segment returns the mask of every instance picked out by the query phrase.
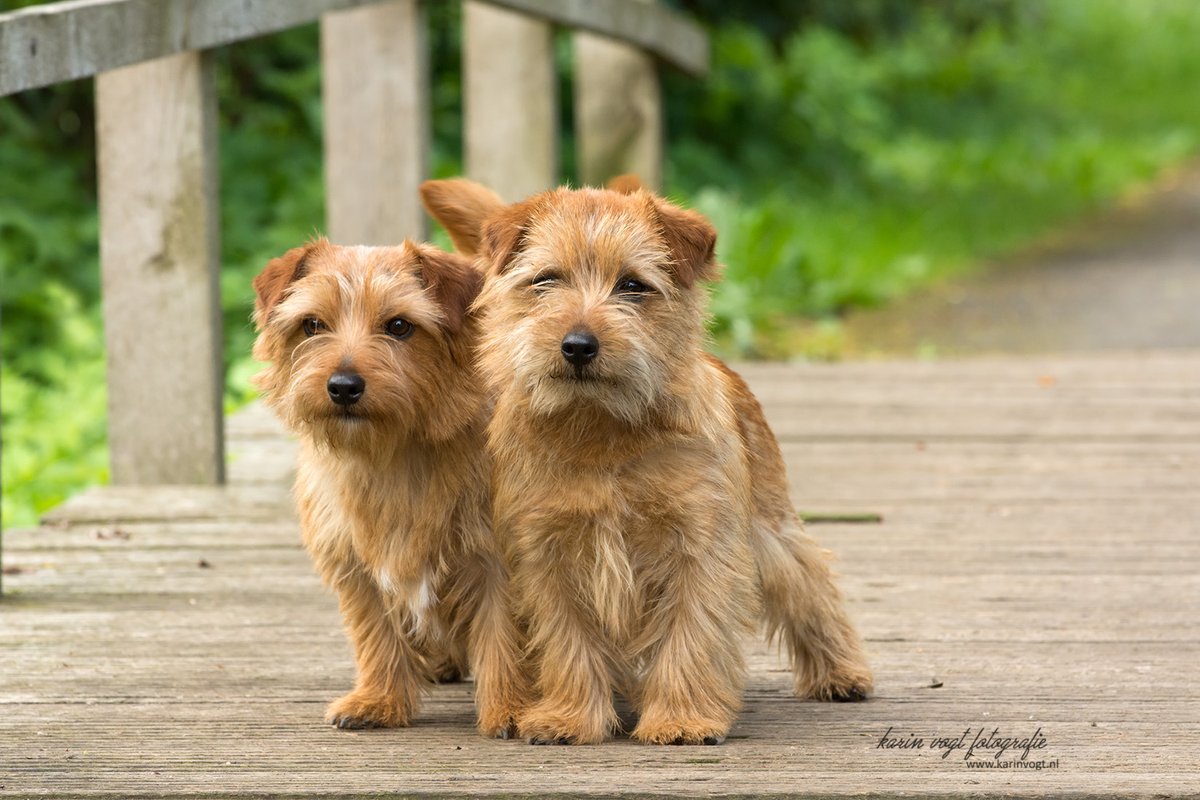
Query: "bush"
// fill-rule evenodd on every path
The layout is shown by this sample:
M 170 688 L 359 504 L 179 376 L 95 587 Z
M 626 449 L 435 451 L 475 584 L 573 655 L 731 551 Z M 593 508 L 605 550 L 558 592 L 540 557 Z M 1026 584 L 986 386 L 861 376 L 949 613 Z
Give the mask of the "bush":
M 779 40 L 745 25 L 715 31 L 715 72 L 707 84 L 672 83 L 670 185 L 718 221 L 720 255 L 728 267 L 715 299 L 716 331 L 725 349 L 745 354 L 771 348 L 772 333 L 794 316 L 834 316 L 847 307 L 873 304 L 979 260 L 1012 250 L 1071 217 L 1103 204 L 1195 153 L 1200 139 L 1200 105 L 1177 102 L 1179 93 L 1200 78 L 1200 53 L 1187 44 L 1200 34 L 1200 6 L 1180 0 L 1133 4 L 1113 0 L 1086 3 L 993 4 L 1006 12 L 992 17 L 947 17 L 928 2 L 873 37 L 860 26 L 806 26 Z

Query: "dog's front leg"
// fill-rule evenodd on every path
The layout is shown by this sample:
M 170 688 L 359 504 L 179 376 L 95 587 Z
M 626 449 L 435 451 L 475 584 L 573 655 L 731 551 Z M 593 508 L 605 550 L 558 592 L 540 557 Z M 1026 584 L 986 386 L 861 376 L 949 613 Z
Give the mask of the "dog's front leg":
M 594 610 L 582 605 L 580 587 L 588 585 L 594 576 L 585 574 L 579 559 L 564 558 L 553 546 L 530 547 L 513 574 L 523 599 L 522 610 L 529 627 L 528 647 L 536 676 L 536 702 L 521 715 L 518 733 L 532 744 L 585 744 L 600 743 L 609 737 L 619 722 L 612 701 L 613 682 L 612 649 L 601 629 Z
M 344 622 L 355 649 L 357 676 L 355 687 L 350 693 L 331 704 L 326 712 L 326 720 L 338 728 L 407 727 L 418 708 L 421 690 L 427 681 L 422 660 L 406 637 L 398 612 L 368 576 L 357 571 L 340 577 L 335 586 Z
M 631 736 L 641 742 L 655 744 L 719 744 L 723 742 L 741 706 L 746 671 L 740 645 L 756 603 L 747 566 L 749 559 L 741 539 L 735 536 L 736 520 L 724 520 L 698 513 L 696 518 L 684 521 L 679 527 L 680 543 L 662 555 L 647 578 L 660 589 L 661 600 L 648 608 L 639 648 L 646 665 L 637 698 L 639 720 Z

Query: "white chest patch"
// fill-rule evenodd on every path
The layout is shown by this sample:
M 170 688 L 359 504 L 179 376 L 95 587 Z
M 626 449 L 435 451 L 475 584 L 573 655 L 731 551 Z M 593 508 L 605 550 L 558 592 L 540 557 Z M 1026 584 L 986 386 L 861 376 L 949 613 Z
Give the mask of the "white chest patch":
M 385 568 L 381 568 L 377 574 L 377 582 L 381 590 L 386 594 L 393 595 L 397 593 L 397 587 L 393 580 L 390 572 Z
M 413 616 L 416 629 L 423 630 L 428 620 L 428 611 L 436 601 L 436 597 L 432 587 L 430 578 L 427 573 L 410 593 L 407 600 L 410 612 Z
M 437 632 L 426 627 L 433 621 L 429 611 L 438 600 L 432 584 L 431 576 L 427 573 L 422 576 L 420 580 L 403 586 L 397 583 L 389 570 L 381 567 L 376 576 L 377 584 L 382 592 L 398 599 L 407 607 L 412 619 L 412 629 L 414 633 L 421 632 L 428 634 Z

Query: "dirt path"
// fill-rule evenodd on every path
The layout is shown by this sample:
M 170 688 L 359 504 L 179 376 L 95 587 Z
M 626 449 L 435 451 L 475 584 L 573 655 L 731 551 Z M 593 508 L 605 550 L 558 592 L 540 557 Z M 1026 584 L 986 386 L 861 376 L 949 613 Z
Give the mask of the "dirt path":
M 883 309 L 854 314 L 846 321 L 847 352 L 852 355 L 1027 353 L 1200 347 L 1200 165 L 1195 165 L 1140 198 L 1069 231 L 1019 257 L 987 267 L 976 274 L 928 290 Z

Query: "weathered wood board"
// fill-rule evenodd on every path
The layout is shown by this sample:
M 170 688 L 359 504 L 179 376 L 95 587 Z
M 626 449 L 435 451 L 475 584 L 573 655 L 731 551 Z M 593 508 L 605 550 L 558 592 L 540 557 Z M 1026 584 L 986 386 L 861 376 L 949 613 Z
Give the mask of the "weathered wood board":
M 471 684 L 438 686 L 416 726 L 396 731 L 339 732 L 320 723 L 324 704 L 349 686 L 353 669 L 332 596 L 320 587 L 298 542 L 287 489 L 294 450 L 267 413 L 255 406 L 229 420 L 229 488 L 96 489 L 56 509 L 43 528 L 6 535 L 6 595 L 0 602 L 0 797 L 590 796 L 694 796 L 1175 797 L 1200 793 L 1200 480 L 1200 352 L 1061 360 L 749 366 L 743 370 L 781 431 L 796 503 L 807 512 L 874 511 L 883 517 L 878 524 L 814 524 L 809 529 L 838 555 L 843 585 L 877 671 L 878 695 L 865 704 L 833 705 L 798 701 L 788 695 L 788 675 L 772 649 L 750 641 L 752 672 L 745 711 L 727 744 L 713 748 L 650 748 L 622 739 L 594 748 L 550 748 L 483 740 L 472 732 Z M 992 733 L 1045 742 L 1022 762 L 1010 749 L 1005 768 L 968 766 L 963 747 L 942 758 L 932 739 Z M 885 734 L 895 743 L 923 739 L 921 748 L 880 748 Z
M 209 49 L 316 21 L 322 14 L 371 5 L 381 0 L 114 0 L 70 0 L 65 2 L 43 3 L 0 14 L 0 96 L 78 78 L 185 51 Z M 564 26 L 590 31 L 636 45 L 691 75 L 704 75 L 709 65 L 708 37 L 701 26 L 673 9 L 627 0 L 605 0 L 604 4 L 574 0 L 489 0 L 492 4 Z

